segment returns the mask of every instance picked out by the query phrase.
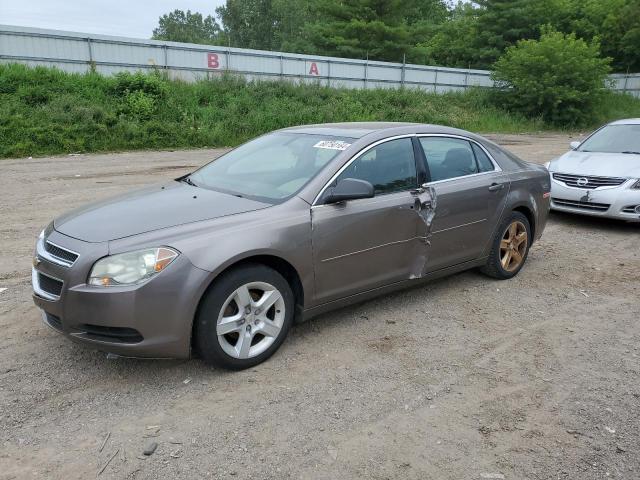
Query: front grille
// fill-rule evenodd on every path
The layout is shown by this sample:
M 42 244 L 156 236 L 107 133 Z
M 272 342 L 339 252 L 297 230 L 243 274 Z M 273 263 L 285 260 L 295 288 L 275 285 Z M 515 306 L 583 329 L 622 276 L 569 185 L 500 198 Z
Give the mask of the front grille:
M 67 250 L 52 243 L 46 240 L 45 245 L 45 250 L 52 256 L 62 261 L 71 265 L 76 261 L 79 255 L 71 251 Z
M 59 297 L 61 293 L 63 285 L 63 282 L 48 276 L 38 271 L 38 284 L 41 290 L 51 295 Z
M 623 213 L 638 214 L 640 214 L 640 205 L 632 205 L 630 206 L 624 207 L 622 210 Z
M 606 212 L 610 208 L 610 204 L 599 203 L 591 202 L 585 202 L 581 201 L 571 200 L 556 198 L 552 198 L 552 202 L 558 206 L 579 209 L 589 211 Z
M 62 331 L 62 323 L 59 317 L 56 316 L 49 313 L 45 313 L 46 321 L 50 326 L 57 330 Z
M 588 176 L 559 173 L 554 173 L 553 176 L 554 179 L 561 182 L 570 187 L 589 189 L 595 189 L 601 187 L 612 187 L 621 185 L 628 180 L 626 178 L 612 177 Z
M 142 335 L 136 330 L 131 328 L 117 327 L 111 327 L 87 324 L 83 324 L 77 328 L 81 330 L 90 338 L 95 340 L 111 342 L 128 343 L 140 343 L 143 339 Z

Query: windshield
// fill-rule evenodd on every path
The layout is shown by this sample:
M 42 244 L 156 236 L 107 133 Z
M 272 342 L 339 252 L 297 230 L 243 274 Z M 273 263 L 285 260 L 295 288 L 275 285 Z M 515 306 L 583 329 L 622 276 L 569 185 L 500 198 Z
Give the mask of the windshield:
M 188 177 L 191 182 L 197 186 L 270 202 L 278 202 L 296 193 L 330 161 L 338 154 L 349 146 L 354 139 L 343 137 L 289 133 L 283 132 L 265 135 L 247 143 L 209 163 Z
M 631 124 L 623 124 L 619 125 L 608 125 L 598 131 L 585 141 L 578 149 L 578 151 L 591 152 L 618 153 L 640 153 L 640 124 L 635 125 Z

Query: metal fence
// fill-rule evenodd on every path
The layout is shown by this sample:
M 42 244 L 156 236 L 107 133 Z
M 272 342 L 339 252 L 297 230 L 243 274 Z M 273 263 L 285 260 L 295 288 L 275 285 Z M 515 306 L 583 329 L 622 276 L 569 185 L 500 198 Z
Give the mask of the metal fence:
M 92 69 L 107 76 L 122 71 L 137 71 L 143 69 L 160 69 L 167 72 L 170 77 L 189 81 L 216 76 L 228 72 L 252 79 L 288 80 L 300 82 L 317 83 L 333 87 L 360 88 L 416 88 L 439 93 L 464 90 L 473 86 L 494 87 L 488 70 L 460 69 L 307 55 L 139 39 L 0 25 L 0 63 L 18 62 L 33 66 L 41 65 L 56 67 L 69 72 L 85 72 Z M 618 75 L 612 75 L 613 89 L 640 97 L 640 74 Z

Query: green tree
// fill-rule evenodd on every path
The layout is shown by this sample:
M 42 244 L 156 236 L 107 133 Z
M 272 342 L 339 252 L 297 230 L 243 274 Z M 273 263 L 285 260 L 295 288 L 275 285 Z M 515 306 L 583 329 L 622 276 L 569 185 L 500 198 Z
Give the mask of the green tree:
M 203 17 L 201 13 L 195 12 L 193 13 L 189 10 L 185 11 L 177 10 L 161 16 L 159 19 L 159 24 L 157 28 L 153 30 L 152 38 L 158 40 L 163 40 L 188 43 L 207 44 L 219 44 L 224 42 L 223 35 L 219 25 L 212 16 Z
M 305 40 L 303 34 L 304 25 L 311 19 L 312 0 L 227 0 L 226 4 L 216 9 L 231 46 L 267 50 L 279 50 L 303 52 L 309 49 L 309 44 Z
M 477 16 L 476 35 L 474 43 L 477 50 L 476 66 L 488 68 L 501 56 L 507 47 L 514 45 L 520 40 L 540 38 L 540 26 L 545 25 L 551 25 L 557 29 L 560 20 L 566 16 L 568 6 L 566 0 L 475 0 L 479 7 Z
M 315 52 L 333 56 L 393 61 L 401 61 L 403 57 L 417 41 L 416 34 L 425 31 L 424 24 L 444 15 L 444 5 L 441 1 L 431 0 L 318 0 L 316 8 L 317 20 L 307 28 L 309 38 Z
M 556 31 L 549 27 L 543 27 L 540 40 L 521 40 L 514 46 L 508 47 L 505 54 L 494 64 L 493 78 L 502 89 L 498 94 L 507 107 L 531 117 L 542 117 L 545 121 L 562 126 L 569 126 L 588 121 L 598 100 L 605 91 L 610 59 L 600 58 L 599 45 L 596 41 L 588 43 L 572 34 L 566 35 Z
M 305 28 L 312 20 L 314 13 L 313 0 L 272 0 L 272 4 L 274 20 L 274 49 L 282 51 L 301 53 L 311 53 L 312 47 L 305 33 Z
M 448 12 L 445 20 L 431 25 L 428 35 L 411 49 L 410 57 L 413 62 L 426 64 L 465 68 L 471 66 L 478 66 L 477 49 L 475 45 L 477 33 L 477 15 L 478 9 L 469 3 L 460 3 Z
M 602 54 L 613 58 L 612 64 L 617 71 L 640 71 L 640 0 L 478 0 L 472 3 L 460 3 L 449 11 L 448 19 L 436 26 L 431 36 L 417 45 L 417 49 L 428 62 L 449 66 L 471 66 L 479 68 L 490 68 L 497 58 L 510 46 L 523 39 L 539 39 L 541 26 L 550 25 L 560 32 L 571 33 L 590 42 L 594 40 L 600 41 Z
M 227 0 L 225 5 L 217 8 L 216 12 L 228 37 L 229 44 L 235 47 L 268 50 L 274 49 L 274 23 L 272 5 L 272 0 Z
M 597 39 L 600 41 L 602 54 L 613 59 L 612 65 L 617 71 L 640 72 L 640 0 L 568 0 L 568 13 L 561 26 L 562 31 L 576 33 L 578 37 L 589 40 Z

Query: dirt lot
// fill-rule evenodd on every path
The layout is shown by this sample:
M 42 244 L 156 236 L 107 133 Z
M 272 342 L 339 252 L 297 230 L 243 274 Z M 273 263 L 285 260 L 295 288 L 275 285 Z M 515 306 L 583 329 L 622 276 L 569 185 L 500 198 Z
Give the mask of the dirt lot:
M 334 479 L 341 478 L 466 479 L 549 479 L 640 478 L 640 226 L 553 214 L 542 240 L 533 247 L 526 267 L 514 281 L 497 282 L 471 271 L 330 314 L 294 328 L 283 348 L 267 363 L 249 371 L 230 373 L 210 368 L 199 361 L 145 361 L 117 359 L 72 344 L 43 325 L 30 297 L 30 263 L 35 236 L 52 217 L 80 204 L 149 183 L 170 179 L 204 162 L 220 151 L 192 151 L 75 156 L 0 161 L 1 188 L 0 266 L 0 344 L 0 478 L 179 478 Z M 524 158 L 541 163 L 566 150 L 570 137 L 563 135 L 493 137 Z M 156 453 L 146 459 L 140 454 L 149 440 L 158 442 Z

